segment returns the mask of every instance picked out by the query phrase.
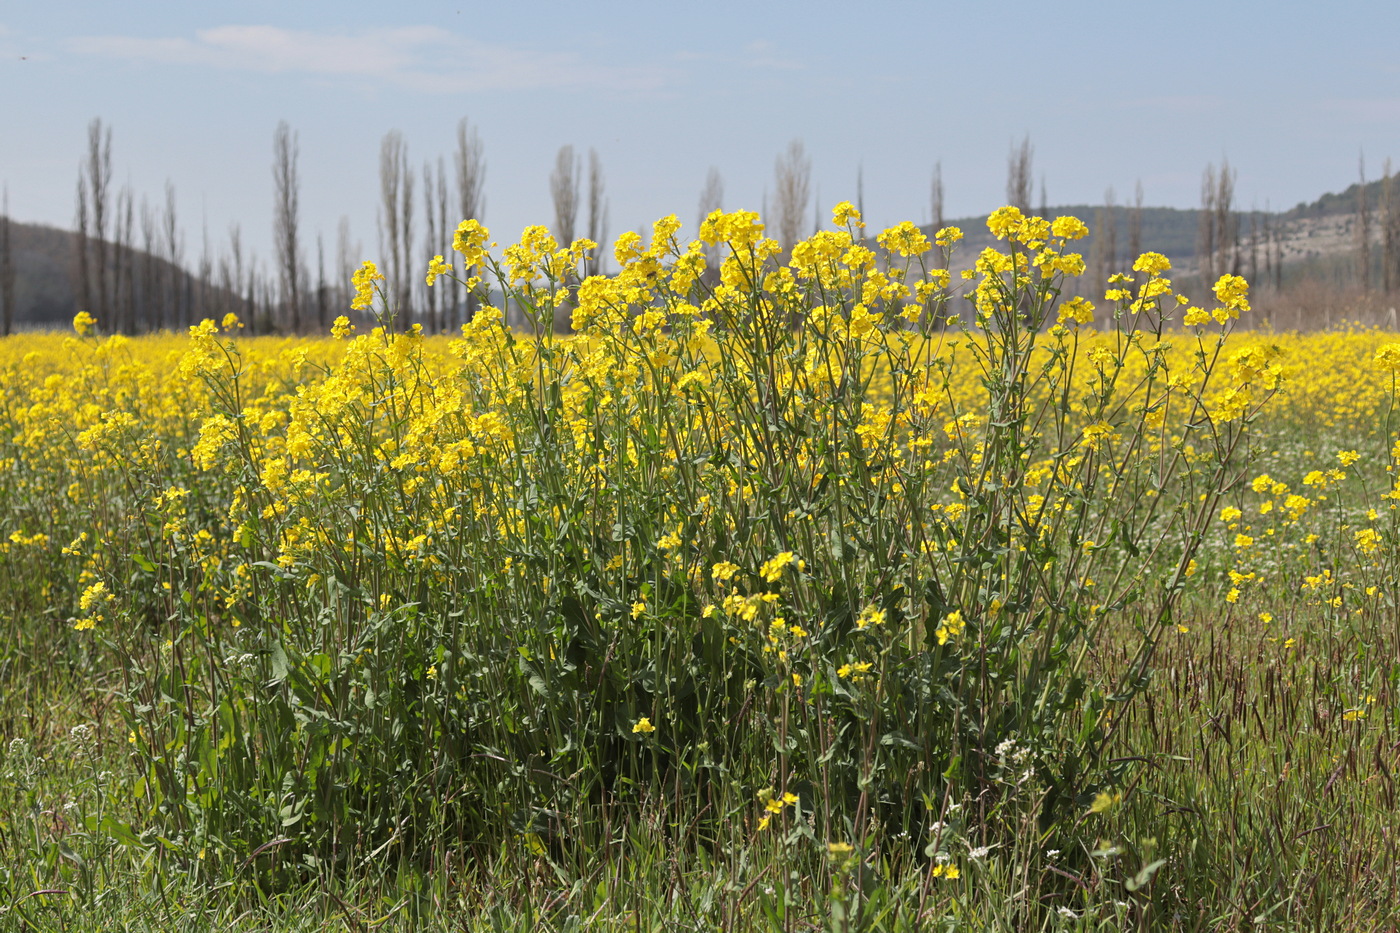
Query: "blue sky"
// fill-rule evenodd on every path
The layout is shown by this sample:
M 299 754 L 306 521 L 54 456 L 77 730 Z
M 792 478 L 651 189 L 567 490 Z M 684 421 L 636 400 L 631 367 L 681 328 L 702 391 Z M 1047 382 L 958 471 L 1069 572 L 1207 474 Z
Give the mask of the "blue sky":
M 88 122 L 98 116 L 112 129 L 115 181 L 159 203 L 168 179 L 175 187 L 189 257 L 198 254 L 204 227 L 217 254 L 233 222 L 266 262 L 272 235 L 272 135 L 282 119 L 299 134 L 303 230 L 332 244 L 343 215 L 366 256 L 375 255 L 379 143 L 389 129 L 404 133 L 412 165 L 451 156 L 457 120 L 465 116 L 480 130 L 487 163 L 485 220 L 498 240 L 514 239 L 525 224 L 553 222 L 547 182 L 559 146 L 598 150 L 607 181 L 612 237 L 674 211 L 693 230 L 699 191 L 711 165 L 725 178 L 725 208 L 757 208 L 772 185 L 775 158 L 794 137 L 805 141 L 822 204 L 855 197 L 857 170 L 863 170 L 868 219 L 879 225 L 928 219 L 930 170 L 941 160 L 948 217 L 986 212 L 1004 201 L 1007 152 L 1026 133 L 1051 204 L 1099 202 L 1110 184 L 1126 200 L 1140 179 L 1148 205 L 1195 206 L 1203 168 L 1226 157 L 1237 168 L 1239 204 L 1289 206 L 1354 182 L 1360 152 L 1374 178 L 1388 155 L 1400 159 L 1400 4 L 1245 3 L 801 2 L 618 3 L 322 2 L 315 0 L 210 4 L 145 0 L 135 3 L 10 0 L 0 6 L 0 172 L 16 219 L 69 226 Z

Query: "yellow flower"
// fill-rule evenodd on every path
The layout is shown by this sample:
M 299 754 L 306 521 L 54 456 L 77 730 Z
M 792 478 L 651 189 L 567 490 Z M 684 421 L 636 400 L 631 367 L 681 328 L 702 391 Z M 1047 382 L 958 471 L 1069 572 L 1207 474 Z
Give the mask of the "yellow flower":
M 1190 307 L 1185 313 L 1183 317 L 1183 324 L 1187 326 L 1198 326 L 1209 322 L 1212 316 L 1203 309 L 1198 307 Z
M 848 663 L 838 668 L 837 673 L 839 678 L 844 679 L 849 679 L 855 682 L 862 680 L 872 667 L 872 662 L 856 662 L 854 663 Z
M 951 639 L 960 635 L 965 630 L 965 623 L 960 610 L 955 610 L 944 617 L 935 632 L 939 645 L 944 645 Z
M 1122 801 L 1122 793 L 1112 793 L 1105 791 L 1100 791 L 1096 795 L 1087 812 L 1091 814 L 1108 812 Z
M 452 273 L 452 266 L 444 261 L 443 255 L 437 255 L 430 261 L 426 279 L 426 284 L 431 287 L 439 276 Z
M 1400 343 L 1387 343 L 1378 349 L 1375 354 L 1373 360 L 1377 366 L 1388 370 L 1394 374 L 1400 373 Z
M 844 201 L 837 204 L 833 210 L 833 224 L 838 227 L 845 227 L 853 225 L 858 229 L 866 227 L 859 211 L 849 201 Z
M 963 233 L 960 228 L 953 226 L 939 228 L 935 235 L 935 242 L 941 249 L 959 241 L 963 238 Z
M 895 252 L 902 257 L 909 257 L 923 254 L 931 249 L 927 237 L 911 221 L 905 221 L 900 224 L 885 230 L 877 238 L 878 244 L 888 251 Z
M 354 325 L 350 323 L 349 318 L 344 315 L 339 315 L 333 322 L 331 332 L 333 339 L 342 339 L 354 331 Z
M 86 311 L 80 311 L 74 317 L 72 321 L 72 326 L 77 333 L 82 336 L 86 336 L 91 333 L 96 323 L 96 319 L 91 314 Z
M 1062 323 L 1069 321 L 1081 324 L 1093 323 L 1094 305 L 1088 299 L 1081 297 L 1075 297 L 1063 302 L 1060 306 L 1058 314 L 1058 321 Z
M 1005 206 L 994 211 L 988 218 L 987 224 L 990 231 L 997 239 L 1005 239 L 1008 235 L 1013 235 L 1018 231 L 1025 219 L 1021 211 L 1013 206 Z
M 793 552 L 785 550 L 767 561 L 761 566 L 760 573 L 764 580 L 770 583 L 777 582 L 781 577 L 785 568 L 790 565 L 797 565 L 799 570 L 803 568 L 802 562 L 798 561 Z
M 364 310 L 372 307 L 376 281 L 384 281 L 385 277 L 378 272 L 376 264 L 372 261 L 365 259 L 360 269 L 353 274 L 352 280 L 356 293 L 351 305 L 352 310 Z
M 857 629 L 862 630 L 872 626 L 879 626 L 884 624 L 886 620 L 886 612 L 874 605 L 869 605 L 862 610 L 856 621 L 856 625 Z
M 738 565 L 728 561 L 723 561 L 717 563 L 712 566 L 712 575 L 715 580 L 720 581 L 729 581 L 740 569 Z
M 454 235 L 453 249 L 462 255 L 466 268 L 470 269 L 481 264 L 485 257 L 485 246 L 489 238 L 489 230 L 474 219 L 467 219 L 460 223 Z
M 655 732 L 655 727 L 652 723 L 649 718 L 644 716 L 639 719 L 632 727 L 633 734 L 645 734 Z
M 1158 275 L 1171 269 L 1170 260 L 1162 254 L 1155 252 L 1146 252 L 1139 256 L 1133 265 L 1133 270 L 1139 272 L 1145 272 L 1151 275 Z
M 1230 312 L 1229 316 L 1233 318 L 1237 316 L 1238 312 L 1251 310 L 1247 299 L 1249 286 L 1245 279 L 1236 275 L 1223 275 L 1215 284 L 1213 289 L 1217 299 Z
M 1065 239 L 1079 239 L 1089 234 L 1089 228 L 1077 218 L 1072 216 L 1063 216 L 1055 219 L 1051 226 L 1051 232 L 1055 237 Z

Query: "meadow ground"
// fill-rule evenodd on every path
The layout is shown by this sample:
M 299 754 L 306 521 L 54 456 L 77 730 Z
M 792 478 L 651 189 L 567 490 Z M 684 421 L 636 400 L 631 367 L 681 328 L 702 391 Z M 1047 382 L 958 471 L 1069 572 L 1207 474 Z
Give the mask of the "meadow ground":
M 435 275 L 491 278 L 534 326 L 514 334 L 488 304 L 458 338 L 428 337 L 392 320 L 362 335 L 341 319 L 330 338 L 239 338 L 236 318 L 176 336 L 105 337 L 81 314 L 74 335 L 29 335 L 0 341 L 0 614 L 0 913 L 13 929 L 875 930 L 1384 929 L 1399 923 L 1394 780 L 1399 649 L 1396 401 L 1400 335 L 1361 329 L 1299 335 L 1249 331 L 1246 284 L 1227 275 L 1200 306 L 1177 296 L 1165 258 L 1146 253 L 1096 307 L 1071 295 L 1082 224 L 997 211 L 988 221 L 1007 249 L 983 253 L 964 283 L 945 272 L 960 233 L 892 227 L 872 252 L 845 204 L 827 231 L 782 254 L 752 214 L 713 215 L 696 243 L 681 244 L 672 218 L 616 246 L 617 276 L 576 279 L 583 245 L 561 247 L 537 227 L 494 260 L 481 227 L 465 222 Z M 362 308 L 380 293 L 370 263 L 356 276 Z

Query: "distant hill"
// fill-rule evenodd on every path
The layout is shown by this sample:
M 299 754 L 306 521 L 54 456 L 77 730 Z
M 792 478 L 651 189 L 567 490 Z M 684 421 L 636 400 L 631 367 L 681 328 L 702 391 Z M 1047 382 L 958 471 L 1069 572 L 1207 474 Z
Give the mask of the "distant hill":
M 42 225 L 10 222 L 12 261 L 15 274 L 15 300 L 14 325 L 16 330 L 67 327 L 78 310 L 78 239 L 73 232 Z M 108 268 L 121 269 L 119 293 L 108 316 L 117 316 L 118 308 L 136 307 L 137 327 L 154 308 L 161 311 L 158 319 L 166 327 L 187 323 L 195 305 L 229 304 L 238 298 L 161 257 L 106 242 Z M 118 321 L 106 321 L 104 327 L 114 327 Z M 94 296 L 88 304 L 98 304 Z M 83 310 L 98 311 L 95 306 Z
M 46 226 L 12 223 L 10 228 L 12 261 L 15 272 L 15 326 L 21 329 L 50 325 L 55 322 L 71 318 L 77 312 L 71 264 L 75 250 L 73 233 Z
M 163 329 L 179 329 L 206 317 L 218 318 L 232 310 L 258 332 L 275 329 L 275 290 L 249 267 L 233 278 L 240 286 L 231 289 L 225 264 L 204 260 L 198 273 L 139 249 L 105 242 L 109 297 L 104 303 L 93 291 L 81 309 L 78 238 L 75 233 L 44 225 L 10 222 L 12 264 L 15 275 L 15 310 L 12 322 L 16 330 L 67 328 L 80 309 L 97 315 L 103 331 Z M 89 239 L 89 280 L 95 280 L 95 241 Z M 314 292 L 306 296 L 309 303 L 317 300 Z

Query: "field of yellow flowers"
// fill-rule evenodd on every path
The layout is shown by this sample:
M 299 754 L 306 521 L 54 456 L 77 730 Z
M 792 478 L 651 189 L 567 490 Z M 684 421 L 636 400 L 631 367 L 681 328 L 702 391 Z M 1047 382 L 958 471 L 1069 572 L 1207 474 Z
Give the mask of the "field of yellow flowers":
M 243 338 L 233 316 L 178 336 L 110 337 L 84 312 L 72 333 L 0 340 L 0 688 L 0 908 L 35 930 L 119 914 L 130 929 L 206 929 L 242 924 L 432 925 L 471 915 L 486 929 L 617 927 L 761 929 L 1121 929 L 1125 926 L 1367 928 L 1395 920 L 1394 690 L 1400 669 L 1397 593 L 1400 336 L 1370 331 L 1282 334 L 1249 331 L 1247 283 L 1226 275 L 1198 305 L 1173 285 L 1163 256 L 1147 252 L 1094 302 L 1080 296 L 1082 222 L 999 209 L 987 221 L 1006 249 L 985 251 L 964 276 L 947 272 L 962 232 L 901 225 L 868 237 L 856 210 L 838 204 L 831 229 L 783 251 L 752 212 L 714 213 L 690 242 L 672 217 L 616 242 L 617 275 L 579 277 L 592 242 L 561 245 L 539 227 L 496 255 L 486 229 L 469 220 L 428 271 L 476 288 L 483 307 L 455 338 L 398 330 L 373 263 L 357 272 L 355 310 L 376 312 L 372 326 L 341 317 L 328 338 Z M 507 308 L 531 324 L 525 332 L 504 327 Z

